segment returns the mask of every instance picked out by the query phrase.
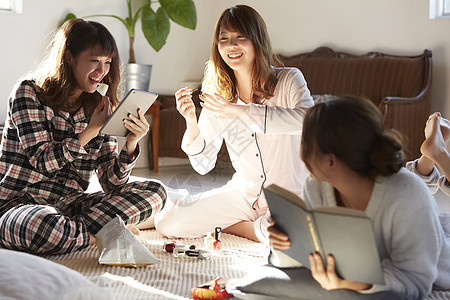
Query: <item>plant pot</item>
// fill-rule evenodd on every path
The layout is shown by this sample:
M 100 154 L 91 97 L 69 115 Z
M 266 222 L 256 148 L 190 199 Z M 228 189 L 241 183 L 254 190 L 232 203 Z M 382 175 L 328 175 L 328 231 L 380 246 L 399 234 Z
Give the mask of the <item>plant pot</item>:
M 152 65 L 141 64 L 133 63 L 128 63 L 125 67 L 123 78 L 124 91 L 125 95 L 130 89 L 136 89 L 148 91 L 152 67 Z

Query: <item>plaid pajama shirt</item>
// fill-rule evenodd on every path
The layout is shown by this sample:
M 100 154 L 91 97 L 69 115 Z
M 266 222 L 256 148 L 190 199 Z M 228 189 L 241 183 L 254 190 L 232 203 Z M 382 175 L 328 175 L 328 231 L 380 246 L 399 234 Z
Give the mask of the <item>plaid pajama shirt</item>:
M 154 181 L 127 183 L 136 158 L 132 159 L 125 150 L 117 152 L 118 145 L 115 139 L 106 135 L 99 135 L 83 147 L 78 140 L 78 134 L 86 128 L 89 121 L 82 108 L 72 116 L 66 112 L 56 112 L 40 101 L 33 83 L 25 80 L 13 92 L 9 100 L 8 113 L 2 140 L 0 156 L 0 247 L 37 253 L 66 253 L 87 247 L 89 240 L 89 234 L 94 234 L 118 214 L 127 224 L 135 224 L 145 220 L 162 208 L 166 199 L 166 192 L 162 184 Z M 88 188 L 90 178 L 95 172 L 104 192 L 88 194 L 83 192 Z M 136 150 L 139 155 L 139 145 Z

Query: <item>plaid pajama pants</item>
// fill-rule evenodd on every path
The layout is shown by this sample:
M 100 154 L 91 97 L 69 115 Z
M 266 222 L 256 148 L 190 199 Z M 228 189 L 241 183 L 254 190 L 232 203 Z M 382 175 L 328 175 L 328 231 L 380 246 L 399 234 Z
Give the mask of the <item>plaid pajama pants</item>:
M 11 200 L 8 204 L 9 208 L 0 215 L 0 247 L 9 249 L 34 253 L 59 254 L 72 252 L 87 247 L 89 243 L 90 234 L 95 234 L 106 224 L 118 214 L 126 224 L 137 224 L 144 221 L 157 212 L 161 210 L 165 203 L 167 196 L 165 188 L 160 183 L 153 181 L 135 182 L 126 184 L 107 193 L 100 192 L 88 194 L 84 193 L 72 194 L 60 199 L 56 203 L 42 204 L 49 201 L 39 198 L 34 198 L 29 195 Z

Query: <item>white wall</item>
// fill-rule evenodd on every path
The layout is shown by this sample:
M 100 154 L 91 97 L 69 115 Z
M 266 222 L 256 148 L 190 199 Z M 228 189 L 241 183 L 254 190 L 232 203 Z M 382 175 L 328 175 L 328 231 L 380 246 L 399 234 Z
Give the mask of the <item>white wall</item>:
M 336 1 L 314 0 L 194 0 L 197 8 L 198 20 L 197 29 L 193 31 L 172 23 L 169 37 L 165 46 L 157 54 L 147 43 L 137 27 L 135 47 L 138 62 L 145 63 L 153 65 L 150 89 L 160 93 L 174 93 L 183 81 L 201 80 L 204 64 L 209 55 L 211 39 L 216 20 L 223 10 L 235 4 L 249 4 L 259 11 L 267 23 L 275 50 L 285 55 L 308 51 L 320 46 L 329 46 L 337 50 L 361 54 L 370 51 L 381 51 L 394 54 L 417 55 L 427 48 L 433 50 L 433 110 L 441 110 L 445 116 L 450 117 L 450 86 L 449 82 L 450 64 L 450 19 L 442 20 L 428 20 L 428 1 L 420 0 L 346 0 Z M 0 14 L 0 83 L 0 124 L 5 119 L 7 98 L 16 80 L 26 72 L 31 70 L 44 55 L 44 51 L 50 40 L 50 33 L 56 26 L 59 19 L 69 11 L 75 12 L 79 16 L 97 13 L 110 13 L 122 15 L 126 13 L 125 1 L 98 0 L 94 1 L 82 0 L 75 1 L 63 0 L 23 0 L 23 15 Z M 103 18 L 95 18 L 108 27 L 116 38 L 123 62 L 128 59 L 128 42 L 125 27 L 115 19 Z

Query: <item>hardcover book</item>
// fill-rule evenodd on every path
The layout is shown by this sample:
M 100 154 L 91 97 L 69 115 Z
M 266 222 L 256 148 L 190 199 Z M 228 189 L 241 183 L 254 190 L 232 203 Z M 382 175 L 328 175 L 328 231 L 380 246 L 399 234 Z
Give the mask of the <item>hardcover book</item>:
M 316 252 L 320 253 L 326 267 L 326 257 L 330 254 L 335 257 L 336 273 L 343 279 L 373 284 L 384 284 L 384 277 L 382 271 L 371 220 L 363 211 L 342 207 L 325 207 L 310 209 L 300 197 L 276 185 L 272 184 L 263 190 L 270 210 L 271 216 L 275 221 L 276 227 L 287 234 L 291 242 L 291 247 L 287 250 L 279 250 L 288 256 L 310 269 L 309 254 Z

